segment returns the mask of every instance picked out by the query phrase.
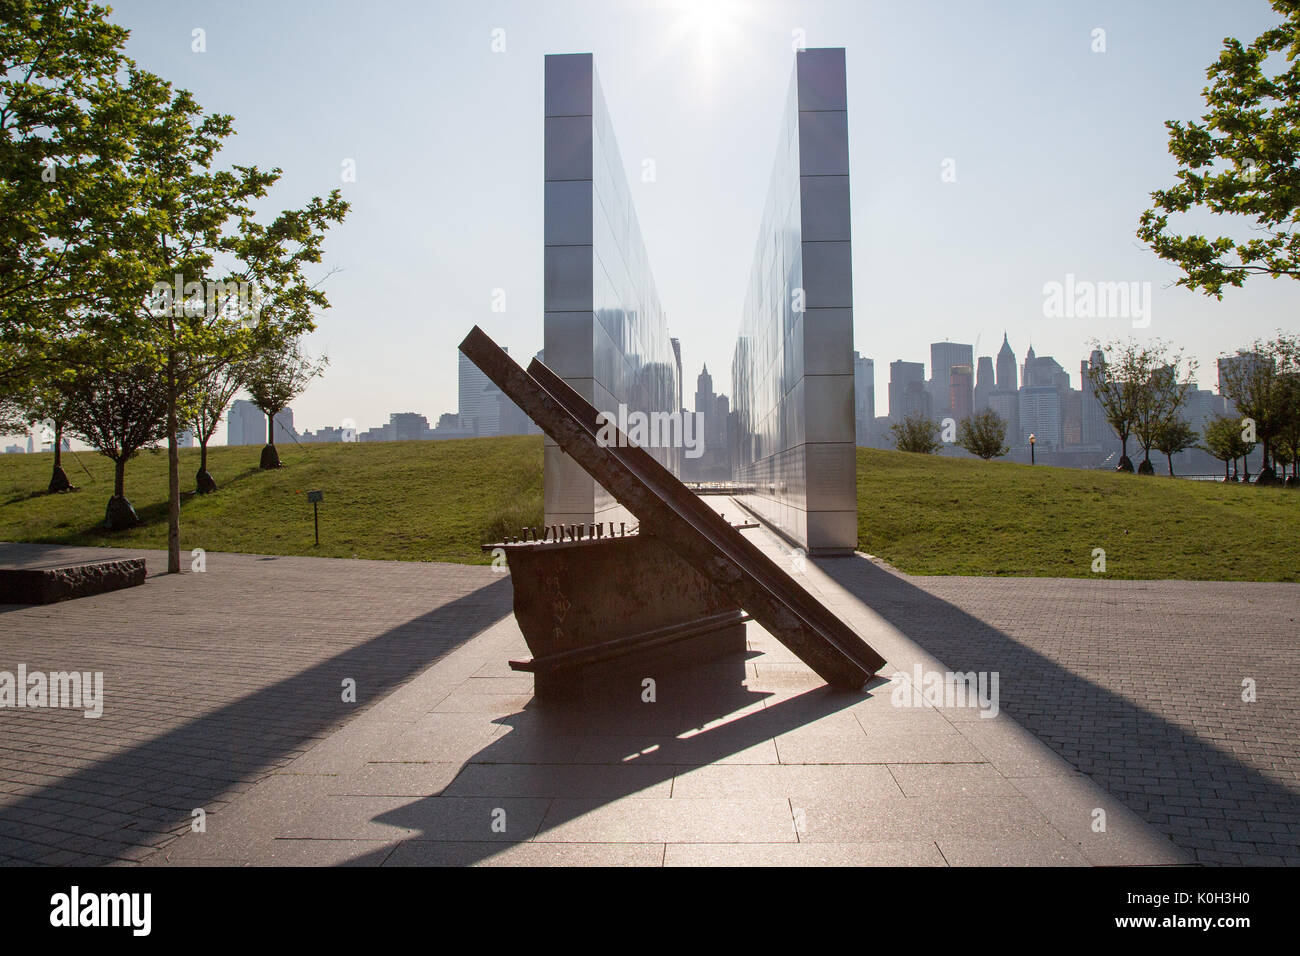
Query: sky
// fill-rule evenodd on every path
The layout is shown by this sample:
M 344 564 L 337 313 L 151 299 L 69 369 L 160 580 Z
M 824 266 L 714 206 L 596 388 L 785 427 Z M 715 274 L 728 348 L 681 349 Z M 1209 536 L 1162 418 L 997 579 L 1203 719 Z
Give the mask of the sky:
M 1005 331 L 1021 362 L 1028 344 L 1070 370 L 1074 388 L 1090 339 L 1160 338 L 1182 347 L 1201 364 L 1201 386 L 1214 387 L 1214 358 L 1280 328 L 1295 329 L 1296 289 L 1285 280 L 1256 279 L 1218 300 L 1171 286 L 1179 274 L 1134 236 L 1151 191 L 1174 183 L 1165 120 L 1199 118 L 1206 70 L 1229 35 L 1248 41 L 1279 20 L 1265 0 L 1068 2 L 643 0 L 480 2 L 335 2 L 331 0 L 122 0 L 111 17 L 132 31 L 127 52 L 142 66 L 193 92 L 205 109 L 234 115 L 236 132 L 220 161 L 282 168 L 266 212 L 299 205 L 338 186 L 353 208 L 329 233 L 319 273 L 331 303 L 306 345 L 331 361 L 326 374 L 292 405 L 299 430 L 354 420 L 361 429 L 384 423 L 393 410 L 436 416 L 456 409 L 456 344 L 475 323 L 522 359 L 542 348 L 543 58 L 546 53 L 593 52 L 671 334 L 681 339 L 687 396 L 706 361 L 719 391 L 728 392 L 731 361 L 798 36 L 806 46 L 843 46 L 847 62 L 856 350 L 875 360 L 876 414 L 886 413 L 889 361 L 928 361 L 931 341 L 975 342 L 977 355 L 995 355 Z M 1131 319 L 1045 316 L 1044 285 L 1070 275 L 1083 281 L 1151 283 L 1150 324 L 1136 330 Z M 642 181 L 643 160 L 654 160 L 655 181 Z M 504 291 L 505 311 L 492 311 L 497 289 Z

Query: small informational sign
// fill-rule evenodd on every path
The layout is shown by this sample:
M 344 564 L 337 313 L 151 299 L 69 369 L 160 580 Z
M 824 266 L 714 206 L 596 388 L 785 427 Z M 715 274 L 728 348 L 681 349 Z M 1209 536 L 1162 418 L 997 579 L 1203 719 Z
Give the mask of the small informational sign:
M 319 490 L 307 491 L 307 501 L 313 503 L 323 501 L 323 491 Z

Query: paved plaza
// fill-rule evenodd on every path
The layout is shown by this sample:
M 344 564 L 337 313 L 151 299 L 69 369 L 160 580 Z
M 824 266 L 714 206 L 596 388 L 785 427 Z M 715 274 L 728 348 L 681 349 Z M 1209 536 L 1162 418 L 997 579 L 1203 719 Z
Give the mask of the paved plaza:
M 882 679 L 858 694 L 836 693 L 751 621 L 748 654 L 687 673 L 654 675 L 655 701 L 646 701 L 638 683 L 579 705 L 540 704 L 532 699 L 532 679 L 505 664 L 529 654 L 512 616 L 509 577 L 484 567 L 209 553 L 206 572 L 165 576 L 163 553 L 0 545 L 0 564 L 29 563 L 40 557 L 146 556 L 152 573 L 145 586 L 43 607 L 0 607 L 0 669 L 103 671 L 104 716 L 49 709 L 0 710 L 0 863 L 697 865 L 702 864 L 1134 864 L 1297 862 L 1297 673 L 1294 618 L 1300 586 L 905 577 L 863 556 L 804 563 L 799 579 L 890 660 L 887 672 L 997 671 L 1001 709 L 994 719 L 971 707 L 934 706 Z M 799 565 L 769 533 L 745 532 L 778 560 Z M 1257 680 L 1257 702 L 1239 699 L 1244 677 Z M 344 699 L 347 681 L 356 681 L 356 703 Z M 194 832 L 195 809 L 204 811 L 204 832 Z

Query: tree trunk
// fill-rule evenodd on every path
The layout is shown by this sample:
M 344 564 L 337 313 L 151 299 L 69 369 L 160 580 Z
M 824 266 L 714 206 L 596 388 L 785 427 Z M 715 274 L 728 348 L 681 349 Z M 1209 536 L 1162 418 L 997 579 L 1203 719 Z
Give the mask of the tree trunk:
M 175 347 L 169 347 L 167 369 L 168 383 L 167 417 L 168 445 L 168 574 L 180 573 L 180 511 L 177 397 L 177 386 L 175 370 Z
M 196 477 L 196 489 L 199 494 L 207 494 L 215 492 L 217 488 L 215 481 L 207 470 L 207 445 L 211 435 L 200 435 L 200 453 L 201 457 L 200 464 Z
M 70 481 L 61 465 L 62 421 L 54 421 L 54 457 L 51 478 L 47 489 L 51 493 L 61 492 L 71 489 Z
M 1174 473 L 1172 463 L 1172 454 L 1167 453 L 1168 468 L 1169 472 L 1169 476 L 1173 477 Z
M 259 465 L 260 469 L 276 469 L 281 465 L 274 441 L 274 415 L 268 411 L 268 442 L 262 451 Z
M 129 501 L 124 496 L 124 475 L 126 460 L 124 456 L 115 460 L 114 494 L 107 506 L 105 523 L 107 528 L 112 531 L 124 530 L 133 527 L 139 523 L 139 519 Z

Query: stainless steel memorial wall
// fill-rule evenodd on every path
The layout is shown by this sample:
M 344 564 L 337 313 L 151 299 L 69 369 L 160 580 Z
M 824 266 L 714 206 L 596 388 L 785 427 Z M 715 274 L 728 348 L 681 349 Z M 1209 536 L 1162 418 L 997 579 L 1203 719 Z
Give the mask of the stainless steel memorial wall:
M 544 234 L 544 352 L 546 365 L 599 410 L 617 415 L 621 403 L 629 412 L 678 413 L 676 361 L 649 265 L 617 144 L 591 54 L 570 54 L 545 57 Z M 544 505 L 547 525 L 636 520 L 548 437 L 544 449 Z M 646 449 L 675 474 L 680 474 L 680 448 L 653 447 Z
M 738 439 L 733 446 L 734 478 L 755 490 L 740 499 L 745 506 L 810 553 L 838 553 L 855 549 L 857 533 L 852 284 L 846 90 L 843 48 L 798 51 L 777 146 L 776 159 L 762 221 L 732 368 L 733 405 Z

